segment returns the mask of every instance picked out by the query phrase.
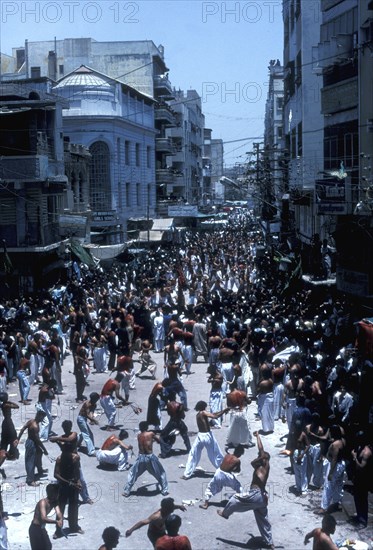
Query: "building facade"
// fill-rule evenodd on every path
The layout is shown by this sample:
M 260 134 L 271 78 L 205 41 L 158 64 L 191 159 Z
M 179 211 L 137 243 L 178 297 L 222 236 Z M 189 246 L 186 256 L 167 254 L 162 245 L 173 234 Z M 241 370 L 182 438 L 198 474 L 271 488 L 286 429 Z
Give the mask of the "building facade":
M 0 221 L 0 239 L 6 247 L 13 267 L 6 273 L 2 272 L 2 284 L 6 276 L 11 279 L 8 290 L 22 294 L 47 284 L 54 271 L 63 268 L 63 246 L 60 230 L 60 215 L 63 211 L 67 182 L 64 166 L 64 150 L 62 112 L 63 101 L 52 94 L 52 82 L 46 78 L 1 82 L 0 87 L 0 176 L 2 185 L 0 191 L 1 212 Z
M 64 134 L 73 143 L 78 143 L 88 148 L 90 155 L 89 190 L 89 205 L 91 212 L 91 242 L 106 245 L 120 243 L 127 239 L 127 222 L 129 218 L 153 216 L 155 201 L 154 103 L 153 99 L 118 81 L 83 65 L 62 78 L 53 88 L 54 93 L 66 100 L 69 106 L 63 110 L 63 120 Z M 76 201 L 85 202 L 86 198 L 84 186 L 76 181 L 71 184 Z

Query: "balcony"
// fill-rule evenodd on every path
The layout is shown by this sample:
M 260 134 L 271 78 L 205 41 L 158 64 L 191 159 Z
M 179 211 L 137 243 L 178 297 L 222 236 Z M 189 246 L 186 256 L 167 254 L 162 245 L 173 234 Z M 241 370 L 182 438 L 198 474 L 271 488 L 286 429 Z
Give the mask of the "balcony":
M 47 155 L 30 155 L 26 156 L 16 156 L 2 157 L 0 161 L 0 175 L 1 179 L 14 180 L 45 181 L 48 176 L 48 168 L 49 164 Z
M 163 105 L 156 108 L 154 113 L 155 121 L 171 127 L 175 126 L 176 122 L 174 113 L 168 106 L 164 105 Z
M 331 86 L 325 87 L 321 91 L 321 112 L 325 115 L 336 113 L 357 107 L 358 103 L 358 78 L 353 78 Z
M 155 96 L 163 96 L 172 99 L 174 98 L 174 94 L 172 86 L 167 76 L 163 75 L 158 75 L 154 77 L 154 86 Z
M 172 184 L 174 181 L 174 174 L 168 169 L 157 169 L 156 172 L 156 183 L 159 184 Z
M 155 148 L 156 152 L 162 153 L 166 153 L 172 155 L 176 154 L 175 153 L 175 148 L 173 144 L 173 142 L 171 138 L 156 138 L 155 143 Z

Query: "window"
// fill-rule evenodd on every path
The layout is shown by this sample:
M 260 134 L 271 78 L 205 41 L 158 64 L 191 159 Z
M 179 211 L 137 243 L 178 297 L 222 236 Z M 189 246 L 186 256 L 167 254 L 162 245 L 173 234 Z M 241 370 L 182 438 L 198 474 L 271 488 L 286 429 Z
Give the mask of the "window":
M 127 207 L 131 206 L 131 184 L 132 183 L 128 182 L 126 184 L 126 205 Z
M 138 143 L 136 143 L 135 148 L 135 162 L 137 167 L 141 166 L 140 165 L 140 144 Z
M 121 139 L 119 138 L 117 138 L 117 160 L 118 164 L 120 164 L 121 158 Z
M 282 127 L 278 127 L 277 130 L 277 138 L 280 139 L 283 137 L 283 129 Z
M 111 193 L 110 170 L 110 154 L 108 145 L 100 140 L 91 145 L 89 149 L 92 156 L 90 166 L 90 204 L 93 211 L 101 211 L 109 210 L 111 207 Z
M 152 150 L 150 146 L 147 146 L 147 168 L 151 168 L 152 164 Z
M 65 65 L 61 64 L 59 66 L 59 74 L 62 75 L 64 74 L 64 66 Z
M 291 132 L 291 155 L 293 159 L 296 158 L 297 154 L 296 147 L 296 128 L 293 128 Z
M 39 67 L 31 67 L 31 78 L 40 78 L 41 74 L 41 68 Z
M 283 110 L 283 97 L 276 97 L 276 111 L 278 112 L 282 112 Z
M 131 164 L 130 159 L 130 141 L 125 140 L 125 163 L 128 167 Z
M 302 156 L 302 123 L 301 121 L 298 125 L 297 129 L 298 133 L 297 146 L 297 156 Z
M 121 182 L 118 182 L 117 193 L 118 197 L 117 202 L 118 209 L 121 210 L 123 207 L 123 201 L 122 190 L 122 186 Z
M 136 188 L 136 196 L 137 206 L 140 206 L 141 204 L 141 184 L 139 183 L 137 183 Z

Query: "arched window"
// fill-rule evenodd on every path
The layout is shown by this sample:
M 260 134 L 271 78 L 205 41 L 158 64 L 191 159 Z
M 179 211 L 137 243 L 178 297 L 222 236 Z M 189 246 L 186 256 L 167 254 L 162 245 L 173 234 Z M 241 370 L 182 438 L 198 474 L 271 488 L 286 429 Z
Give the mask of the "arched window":
M 90 164 L 90 203 L 92 211 L 105 211 L 111 209 L 111 193 L 110 170 L 110 154 L 108 146 L 103 141 L 97 141 L 91 145 L 89 149 L 92 156 Z

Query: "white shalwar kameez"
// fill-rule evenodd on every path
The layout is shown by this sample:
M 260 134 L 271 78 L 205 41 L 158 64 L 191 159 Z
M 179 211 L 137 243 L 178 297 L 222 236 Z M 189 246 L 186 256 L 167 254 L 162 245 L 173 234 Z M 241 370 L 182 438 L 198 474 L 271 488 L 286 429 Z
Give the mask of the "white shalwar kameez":
M 96 452 L 96 457 L 100 464 L 106 464 L 117 465 L 119 471 L 123 471 L 128 469 L 128 452 L 120 446 L 118 446 L 111 450 L 103 450 L 101 449 Z
M 202 451 L 205 447 L 206 448 L 209 460 L 213 464 L 215 468 L 219 467 L 224 457 L 214 436 L 211 432 L 198 432 L 196 439 L 194 441 L 188 456 L 188 458 L 184 473 L 184 477 L 188 478 L 192 476 L 200 460 Z
M 326 472 L 324 482 L 324 487 L 322 497 L 321 506 L 325 511 L 333 504 L 337 504 L 341 503 L 343 495 L 343 481 L 345 469 L 345 462 L 342 460 L 337 463 L 330 481 L 329 482 L 328 477 L 330 470 L 331 465 L 329 462 Z
M 262 422 L 262 426 L 263 432 L 274 432 L 274 407 L 273 392 L 268 393 L 264 393 L 258 394 L 258 412 Z
M 248 410 L 246 406 L 243 410 L 235 409 L 230 410 L 230 425 L 228 429 L 226 445 L 235 447 L 239 445 L 249 446 L 253 446 L 252 436 L 249 425 L 248 416 Z
M 217 494 L 222 491 L 223 487 L 229 487 L 233 489 L 235 493 L 241 493 L 243 490 L 241 483 L 239 482 L 234 474 L 230 472 L 225 472 L 218 468 L 215 473 L 213 479 L 209 483 L 206 489 L 205 494 L 205 501 L 210 501 L 211 497 Z

